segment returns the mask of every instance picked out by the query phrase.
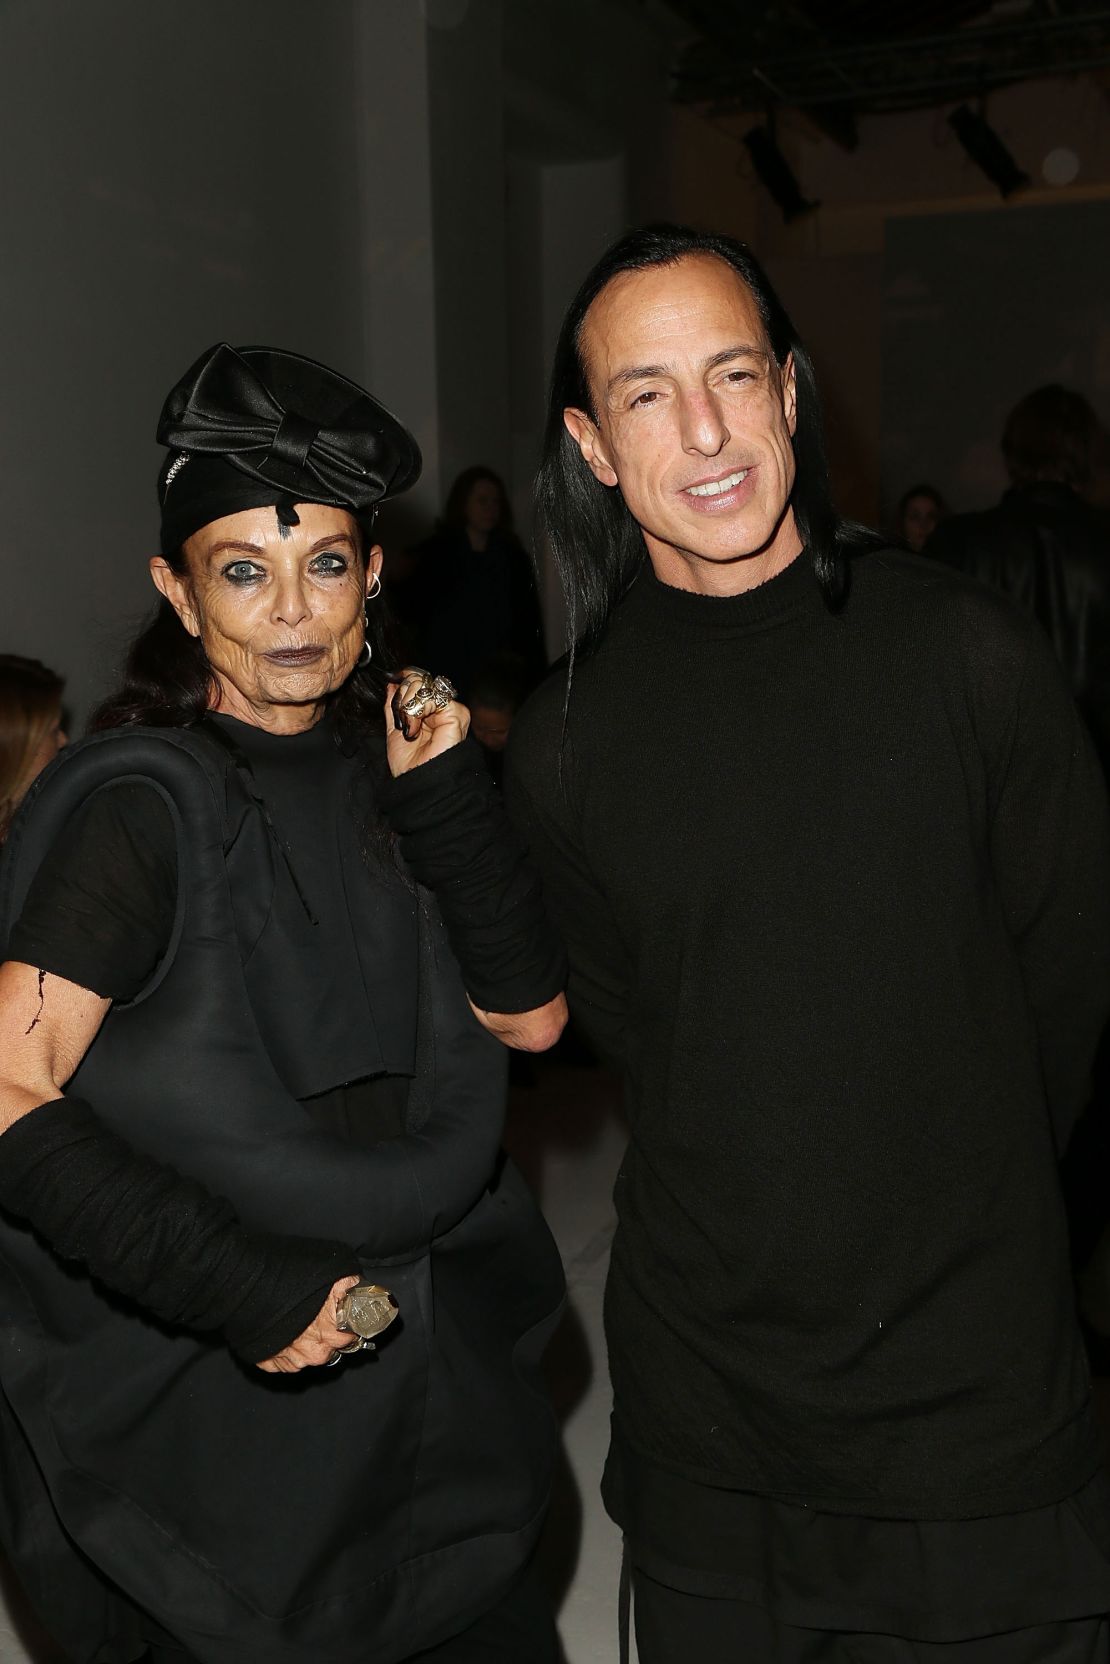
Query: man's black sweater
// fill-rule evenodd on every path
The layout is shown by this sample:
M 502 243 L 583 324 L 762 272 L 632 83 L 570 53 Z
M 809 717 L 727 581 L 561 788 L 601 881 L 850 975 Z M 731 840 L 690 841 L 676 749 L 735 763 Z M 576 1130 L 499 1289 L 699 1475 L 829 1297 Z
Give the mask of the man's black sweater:
M 549 679 L 517 719 L 509 759 L 510 806 L 544 875 L 546 900 L 570 947 L 574 1009 L 626 1072 L 632 1139 L 615 1188 L 619 1216 L 606 1309 L 617 1431 L 625 1450 L 686 1477 L 841 1513 L 928 1520 L 1020 1512 L 1075 1492 L 1100 1460 L 1072 1301 L 1055 1159 L 1083 1102 L 1091 1055 L 1110 1000 L 1110 847 L 1099 771 L 1046 641 L 1002 599 L 934 564 L 886 551 L 855 560 L 848 603 L 836 614 L 825 606 L 806 555 L 759 589 L 721 600 L 667 588 L 645 566 L 596 650 L 577 663 L 563 735 L 565 678 Z

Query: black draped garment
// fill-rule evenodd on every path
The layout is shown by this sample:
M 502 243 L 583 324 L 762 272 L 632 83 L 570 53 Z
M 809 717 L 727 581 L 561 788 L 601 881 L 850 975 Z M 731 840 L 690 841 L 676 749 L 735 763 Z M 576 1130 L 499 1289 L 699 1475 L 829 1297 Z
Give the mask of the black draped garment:
M 0 1217 L 0 1376 L 4 1389 L 0 1512 L 5 1542 L 42 1616 L 77 1664 L 135 1659 L 148 1642 L 171 1642 L 210 1664 L 352 1664 L 368 1655 L 390 1664 L 463 1628 L 500 1599 L 531 1551 L 546 1499 L 554 1425 L 536 1369 L 562 1290 L 555 1248 L 518 1175 L 498 1154 L 506 1054 L 474 1021 L 435 900 L 408 874 L 380 805 L 385 800 L 439 851 L 452 937 L 469 963 L 465 980 L 487 1007 L 523 1010 L 556 994 L 563 972 L 518 848 L 491 810 L 481 764 L 468 746 L 389 783 L 379 743 L 347 756 L 327 721 L 302 735 L 276 737 L 220 716 L 193 730 L 135 730 L 101 735 L 64 753 L 27 800 L 4 852 L 0 904 L 5 954 L 98 991 L 115 1002 L 71 1086 L 116 1133 L 231 1200 L 247 1228 L 341 1237 L 355 1245 L 365 1276 L 394 1290 L 401 1315 L 378 1351 L 296 1377 L 270 1377 L 239 1364 L 217 1340 L 167 1328 L 97 1285 L 16 1221 Z M 484 899 L 476 897 L 466 867 L 484 875 Z

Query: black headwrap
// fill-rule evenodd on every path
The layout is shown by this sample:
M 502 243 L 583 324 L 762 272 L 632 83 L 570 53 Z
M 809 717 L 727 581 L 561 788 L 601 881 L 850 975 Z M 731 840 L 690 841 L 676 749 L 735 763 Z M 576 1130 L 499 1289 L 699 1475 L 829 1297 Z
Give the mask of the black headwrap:
M 159 473 L 162 553 L 174 554 L 192 533 L 214 520 L 253 507 L 274 506 L 284 524 L 297 524 L 296 503 L 321 503 L 344 507 L 359 517 L 379 501 L 408 489 L 420 475 L 421 455 L 415 440 L 388 410 L 355 384 L 313 360 L 294 353 L 263 347 L 234 348 L 223 342 L 205 352 L 168 395 L 159 418 L 157 439 L 171 451 Z

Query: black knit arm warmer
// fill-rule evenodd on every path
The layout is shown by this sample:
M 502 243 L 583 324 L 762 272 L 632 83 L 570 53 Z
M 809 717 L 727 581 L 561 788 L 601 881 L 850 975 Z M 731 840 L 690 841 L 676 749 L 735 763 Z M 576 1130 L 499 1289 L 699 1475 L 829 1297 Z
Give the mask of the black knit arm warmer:
M 474 741 L 467 740 L 388 783 L 382 788 L 381 807 L 399 840 L 401 851 L 416 880 L 434 892 L 469 995 L 481 1009 L 508 1014 L 534 1010 L 557 996 L 566 985 L 566 955 L 547 918 L 543 905 L 540 879 L 506 818 L 499 796 Z
M 61 1098 L 39 1106 L 18 1120 L 0 1138 L 0 1206 L 33 1226 L 62 1258 L 82 1262 L 95 1277 L 169 1324 L 204 1331 L 221 1331 L 233 1351 L 250 1364 L 264 1361 L 297 1338 L 318 1314 L 334 1281 L 360 1270 L 355 1252 L 336 1241 L 246 1233 L 227 1201 L 132 1148 L 103 1124 L 88 1105 L 76 1098 Z

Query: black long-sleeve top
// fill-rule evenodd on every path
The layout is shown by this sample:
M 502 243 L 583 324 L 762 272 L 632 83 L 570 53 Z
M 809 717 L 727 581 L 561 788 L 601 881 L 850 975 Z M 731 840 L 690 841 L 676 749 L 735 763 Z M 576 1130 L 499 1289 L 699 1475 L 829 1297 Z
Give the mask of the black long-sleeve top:
M 703 1485 L 731 1488 L 831 1512 L 897 1519 L 958 1519 L 1034 1508 L 1078 1491 L 1100 1461 L 1072 1300 L 1055 1158 L 1083 1104 L 1090 1059 L 1110 998 L 1110 845 L 1099 769 L 1045 640 L 1003 600 L 931 563 L 887 551 L 858 559 L 844 609 L 827 610 L 805 555 L 757 590 L 722 600 L 669 589 L 645 566 L 597 650 L 577 662 L 563 737 L 565 679 L 552 677 L 522 711 L 509 748 L 508 804 L 543 875 L 546 901 L 570 949 L 572 1008 L 626 1072 L 632 1139 L 615 1188 L 618 1215 L 606 1309 L 617 1440 L 628 1457 Z

